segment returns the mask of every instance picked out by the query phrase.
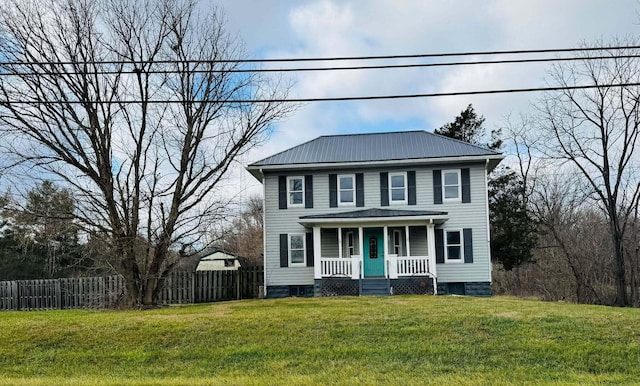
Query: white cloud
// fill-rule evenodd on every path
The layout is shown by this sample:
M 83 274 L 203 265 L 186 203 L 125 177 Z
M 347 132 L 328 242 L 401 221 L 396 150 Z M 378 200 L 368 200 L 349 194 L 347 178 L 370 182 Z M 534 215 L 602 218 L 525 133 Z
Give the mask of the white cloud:
M 237 26 L 240 35 L 246 39 L 249 51 L 259 57 L 318 57 L 407 54 L 575 47 L 583 41 L 590 42 L 638 33 L 639 29 L 636 12 L 640 5 L 634 0 L 615 1 L 595 0 L 538 0 L 522 1 L 502 0 L 482 1 L 468 0 L 452 1 L 336 0 L 298 1 L 270 0 L 258 2 L 250 0 L 224 0 L 231 27 Z M 313 103 L 305 105 L 287 120 L 277 124 L 275 133 L 267 144 L 246 157 L 251 162 L 324 134 L 378 130 L 423 129 L 432 130 L 450 121 L 470 103 L 485 117 L 488 128 L 500 126 L 507 115 L 517 115 L 527 111 L 537 95 L 529 93 L 355 102 Z M 292 97 L 325 97 L 423 93 L 544 86 L 545 65 L 520 64 L 516 65 L 467 66 L 441 68 L 297 73 Z M 312 65 L 338 65 L 334 61 Z M 445 58 L 438 61 L 455 61 L 461 58 Z M 405 61 L 386 61 L 391 64 L 419 61 Z

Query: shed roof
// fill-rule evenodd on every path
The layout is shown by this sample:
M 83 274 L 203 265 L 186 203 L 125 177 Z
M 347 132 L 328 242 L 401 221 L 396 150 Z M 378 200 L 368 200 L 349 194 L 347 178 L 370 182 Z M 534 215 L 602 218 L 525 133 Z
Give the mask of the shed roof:
M 250 164 L 249 169 L 264 166 L 327 163 L 358 162 L 421 159 L 451 157 L 480 156 L 501 156 L 498 152 L 465 142 L 425 131 L 406 131 L 396 132 L 339 135 L 321 136 L 315 139 Z

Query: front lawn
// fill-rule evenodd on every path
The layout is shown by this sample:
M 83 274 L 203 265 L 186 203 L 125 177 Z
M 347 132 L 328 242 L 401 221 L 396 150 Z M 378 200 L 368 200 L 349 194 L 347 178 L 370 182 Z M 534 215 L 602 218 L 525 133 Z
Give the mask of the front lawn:
M 632 384 L 640 381 L 640 310 L 545 302 L 498 297 L 488 299 L 441 296 L 395 296 L 391 297 L 359 297 L 265 300 L 251 300 L 169 308 L 150 311 L 64 311 L 0 313 L 0 384 L 48 385 L 53 384 L 168 384 L 250 384 L 463 384 Z

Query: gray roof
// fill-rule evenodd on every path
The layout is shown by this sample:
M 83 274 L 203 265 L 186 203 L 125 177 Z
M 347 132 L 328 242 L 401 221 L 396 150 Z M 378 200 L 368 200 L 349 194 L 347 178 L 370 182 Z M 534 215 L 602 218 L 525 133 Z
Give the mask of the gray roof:
M 310 164 L 321 163 L 359 162 L 433 158 L 475 156 L 499 156 L 500 153 L 472 144 L 425 131 L 407 131 L 399 132 L 321 136 L 315 139 L 276 154 L 249 165 L 249 168 L 272 165 Z
M 397 217 L 420 216 L 446 216 L 448 212 L 432 211 L 399 210 L 371 208 L 373 209 L 368 209 L 345 212 L 313 215 L 301 216 L 300 219 L 347 219 L 387 217 Z

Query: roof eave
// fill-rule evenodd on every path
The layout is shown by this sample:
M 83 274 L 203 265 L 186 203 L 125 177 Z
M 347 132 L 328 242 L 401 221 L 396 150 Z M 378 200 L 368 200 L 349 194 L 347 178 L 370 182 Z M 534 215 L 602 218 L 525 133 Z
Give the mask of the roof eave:
M 304 226 L 326 225 L 335 224 L 351 224 L 353 225 L 363 223 L 369 224 L 374 223 L 403 222 L 420 222 L 424 223 L 433 221 L 434 222 L 441 223 L 449 219 L 449 215 L 420 215 L 418 216 L 406 216 L 374 217 L 346 218 L 321 218 L 299 219 L 299 223 Z
M 486 161 L 489 172 L 499 164 L 505 156 L 501 154 L 489 155 L 457 156 L 426 158 L 391 160 L 365 161 L 313 163 L 261 165 L 254 164 L 248 165 L 246 169 L 256 178 L 262 182 L 263 171 L 288 170 L 313 169 L 328 169 L 358 167 L 393 166 L 422 164 L 426 165 L 433 164 L 471 162 Z

